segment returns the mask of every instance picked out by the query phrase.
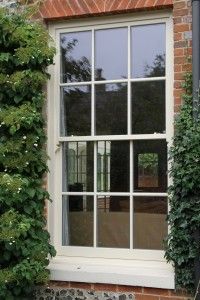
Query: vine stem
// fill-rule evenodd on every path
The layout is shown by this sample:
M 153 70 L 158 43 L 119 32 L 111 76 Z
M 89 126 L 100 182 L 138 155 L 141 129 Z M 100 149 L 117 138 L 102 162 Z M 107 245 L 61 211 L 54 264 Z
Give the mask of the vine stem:
M 200 280 L 199 280 L 197 288 L 195 293 L 194 300 L 198 300 L 197 295 L 198 297 L 200 285 Z

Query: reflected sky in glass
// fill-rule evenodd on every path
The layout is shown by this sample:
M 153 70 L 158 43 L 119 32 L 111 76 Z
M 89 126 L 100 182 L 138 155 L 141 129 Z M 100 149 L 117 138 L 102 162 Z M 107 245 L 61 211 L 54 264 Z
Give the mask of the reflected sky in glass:
M 127 28 L 118 28 L 114 29 L 99 30 L 95 32 L 95 74 L 96 80 L 107 80 L 116 79 L 127 78 L 127 63 L 128 43 L 128 39 Z
M 165 55 L 166 49 L 165 51 L 166 46 L 165 37 L 165 24 L 156 24 L 152 25 L 135 26 L 131 28 L 131 72 L 132 78 L 145 77 L 150 77 L 165 76 Z
M 82 32 L 78 32 L 61 34 L 60 40 L 61 52 L 61 82 L 91 81 L 91 54 L 92 52 L 91 31 L 84 31 Z

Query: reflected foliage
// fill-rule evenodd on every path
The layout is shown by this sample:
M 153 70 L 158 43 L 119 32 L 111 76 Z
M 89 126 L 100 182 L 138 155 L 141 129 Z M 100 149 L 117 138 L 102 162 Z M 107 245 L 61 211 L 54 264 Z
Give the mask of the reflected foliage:
M 62 69 L 62 81 L 65 82 L 69 82 L 78 81 L 76 82 L 85 81 L 90 81 L 91 79 L 91 65 L 89 59 L 85 56 L 83 56 L 78 59 L 77 59 L 73 56 L 73 52 L 75 48 L 79 45 L 79 43 L 78 39 L 74 39 L 71 41 L 67 42 L 67 38 L 64 34 L 61 38 L 61 55 L 62 61 L 61 59 Z

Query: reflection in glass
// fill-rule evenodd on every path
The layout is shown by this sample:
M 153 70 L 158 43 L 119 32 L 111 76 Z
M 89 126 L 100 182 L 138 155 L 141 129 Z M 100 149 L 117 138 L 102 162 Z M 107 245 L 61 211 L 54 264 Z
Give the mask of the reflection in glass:
M 143 141 L 135 141 L 134 144 L 134 192 L 166 192 L 167 186 L 167 145 L 166 141 L 160 140 L 147 140 Z
M 93 227 L 94 217 L 93 210 L 94 212 L 93 205 L 93 196 L 88 196 L 63 196 L 63 218 L 62 222 L 63 226 L 62 242 L 63 246 L 93 246 Z
M 97 211 L 98 215 L 97 218 L 98 222 L 97 227 L 97 240 L 98 238 L 97 246 L 102 247 L 129 248 L 130 246 L 129 238 L 130 232 L 130 227 L 129 229 L 130 223 L 129 221 L 130 217 L 130 210 L 129 197 L 115 196 L 98 196 L 97 203 Z
M 134 218 L 133 216 L 134 224 L 134 237 L 133 235 L 134 243 L 134 248 L 141 249 L 148 249 L 163 250 L 163 241 L 167 234 L 167 223 L 166 219 L 167 213 L 167 198 L 163 197 L 134 197 Z
M 67 142 L 69 143 L 64 143 L 63 148 L 63 191 L 76 192 L 93 191 L 93 153 L 93 142 Z
M 136 82 L 132 83 L 132 134 L 144 134 L 161 133 L 165 133 L 165 81 L 154 81 L 152 82 Z
M 129 141 L 100 141 L 97 145 L 97 188 L 98 192 L 129 192 Z
M 78 32 L 61 34 L 60 38 L 61 54 L 61 82 L 87 81 L 91 81 L 91 51 L 92 53 L 91 46 L 91 31 L 86 31 L 84 32 Z
M 127 133 L 127 84 L 119 83 L 121 84 L 102 84 L 96 85 L 95 90 L 96 115 L 96 135 L 118 135 Z
M 156 24 L 152 25 L 135 26 L 131 28 L 131 58 L 132 78 L 145 77 L 154 77 L 165 76 L 165 57 L 166 49 L 165 51 L 166 46 L 165 37 L 165 24 Z
M 66 87 L 62 88 L 61 93 L 62 91 L 61 106 L 61 135 L 66 136 L 86 136 L 91 135 L 91 86 L 87 85 L 86 86 L 82 86 Z
M 116 79 L 127 78 L 127 64 L 128 42 L 128 38 L 127 40 L 128 35 L 127 28 L 118 28 L 114 29 L 99 30 L 95 31 L 95 80 L 107 80 Z
M 158 187 L 158 154 L 156 153 L 141 153 L 139 154 L 138 155 L 138 187 L 141 188 L 146 188 L 151 187 L 149 188 Z

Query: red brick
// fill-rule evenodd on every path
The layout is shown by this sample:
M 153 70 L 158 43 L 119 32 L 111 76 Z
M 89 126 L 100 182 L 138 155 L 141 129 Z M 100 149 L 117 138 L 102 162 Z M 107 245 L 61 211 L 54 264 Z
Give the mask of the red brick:
M 185 75 L 181 72 L 177 73 L 174 74 L 174 79 L 177 80 L 182 80 L 183 79 L 183 75 Z M 179 67 L 181 68 L 180 64 Z
M 177 32 L 182 32 L 189 31 L 189 24 L 175 24 L 174 26 L 174 30 L 175 34 Z
M 184 16 L 188 15 L 188 9 L 177 9 L 179 10 L 175 10 L 174 13 L 174 17 L 179 16 Z
M 174 58 L 174 63 L 177 64 L 182 64 L 186 63 L 186 59 L 188 59 L 184 56 L 178 56 Z
M 159 300 L 159 296 L 155 295 L 151 295 L 141 294 L 135 294 L 135 300 Z
M 117 290 L 117 285 L 111 284 L 94 284 L 94 289 L 97 291 L 111 291 L 116 292 Z
M 169 295 L 169 291 L 166 289 L 151 288 L 145 288 L 144 286 L 144 294 L 148 294 L 161 295 Z
M 180 32 L 174 34 L 174 39 L 175 41 L 179 41 L 182 40 L 182 33 L 178 33 Z
M 184 54 L 184 49 L 175 49 L 174 51 L 174 55 L 177 56 L 183 56 Z
M 182 1 L 180 2 L 174 1 L 173 7 L 174 11 L 178 9 L 181 9 L 187 7 L 186 5 L 186 1 Z
M 160 297 L 160 300 L 186 300 L 186 298 L 180 297 L 176 297 L 170 296 L 172 297 Z
M 117 286 L 117 291 L 122 292 L 138 293 L 142 293 L 142 287 L 132 286 L 121 285 Z
M 50 284 L 50 286 L 57 287 L 69 288 L 70 287 L 69 282 L 65 281 L 51 281 Z
M 91 289 L 91 284 L 89 283 L 75 282 L 69 282 L 69 286 L 73 288 L 87 289 Z

